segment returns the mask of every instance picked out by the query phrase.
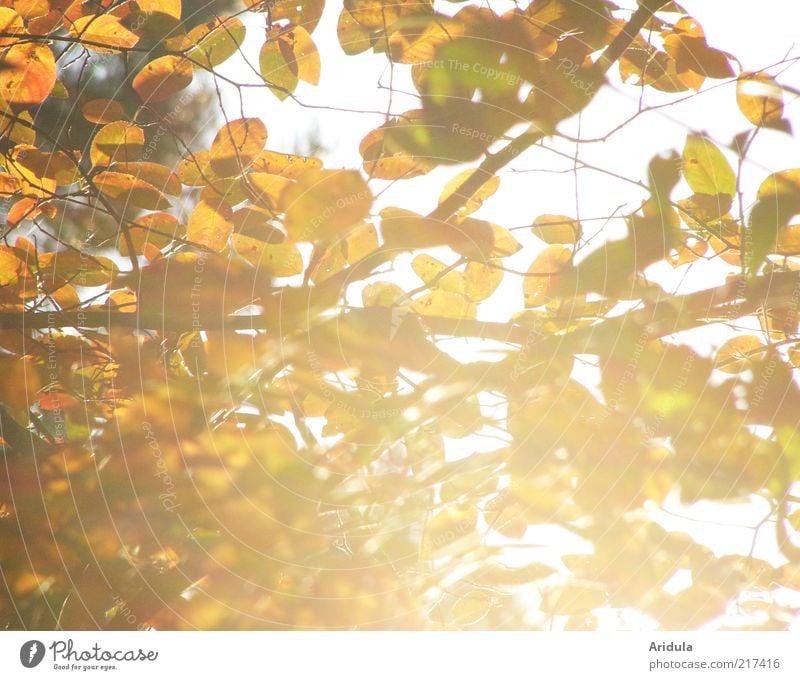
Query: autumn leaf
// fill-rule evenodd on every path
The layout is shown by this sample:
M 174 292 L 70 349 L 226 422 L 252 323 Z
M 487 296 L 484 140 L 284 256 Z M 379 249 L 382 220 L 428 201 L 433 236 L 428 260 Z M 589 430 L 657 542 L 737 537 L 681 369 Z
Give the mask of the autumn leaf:
M 190 63 L 184 58 L 171 55 L 167 55 L 156 59 L 145 65 L 133 79 L 132 86 L 143 102 L 160 102 L 172 96 L 190 85 L 194 76 Z
M 256 118 L 245 118 L 226 123 L 216 135 L 211 147 L 208 159 L 210 167 L 218 177 L 227 177 L 240 174 L 261 154 L 267 139 L 267 129 L 261 120 Z
M 143 129 L 137 125 L 122 121 L 117 121 L 106 125 L 99 129 L 92 141 L 90 156 L 93 165 L 98 166 L 103 165 L 107 166 L 114 162 L 129 162 L 138 161 L 143 148 L 145 139 Z
M 295 182 L 286 187 L 281 198 L 286 207 L 284 225 L 290 237 L 296 241 L 308 241 L 324 239 L 340 234 L 343 230 L 368 216 L 373 197 L 369 187 L 357 172 L 341 170 L 319 170 L 306 173 Z
M 171 207 L 169 200 L 154 186 L 148 182 L 130 174 L 120 172 L 104 171 L 94 177 L 93 182 L 102 195 L 124 204 L 139 208 L 154 210 L 159 210 Z
M 764 343 L 761 339 L 753 335 L 740 335 L 726 342 L 717 352 L 717 368 L 728 373 L 738 373 L 748 368 L 752 362 L 757 361 L 763 355 Z
M 572 260 L 572 253 L 571 249 L 558 245 L 550 245 L 539 254 L 528 269 L 528 277 L 524 279 L 523 288 L 526 307 L 535 307 L 543 304 L 549 300 L 549 291 L 557 285 Z
M 50 47 L 34 43 L 10 45 L 0 56 L 0 97 L 6 105 L 31 106 L 42 103 L 52 92 L 56 81 L 56 67 L 54 57 Z
M 108 14 L 88 15 L 78 18 L 68 26 L 71 35 L 83 41 L 87 49 L 98 52 L 112 53 L 120 50 L 135 47 L 140 38 L 125 27 L 119 17 Z
M 691 134 L 687 136 L 682 158 L 683 162 L 683 175 L 692 190 L 696 193 L 711 195 L 724 194 L 734 196 L 736 192 L 736 177 L 734 172 L 724 155 L 711 141 L 698 135 Z
M 224 249 L 233 230 L 233 211 L 229 204 L 210 189 L 204 189 L 201 193 L 199 201 L 190 214 L 188 219 L 186 236 L 188 240 L 206 247 L 218 253 Z
M 84 116 L 88 121 L 96 124 L 103 125 L 119 121 L 124 121 L 126 117 L 123 107 L 118 101 L 111 99 L 94 99 L 85 103 L 81 109 Z
M 187 35 L 187 39 L 194 46 L 187 52 L 187 57 L 191 62 L 208 69 L 213 69 L 226 61 L 239 51 L 245 39 L 246 30 L 241 20 L 235 17 L 231 17 L 226 20 L 217 19 L 195 27 Z
M 260 52 L 259 63 L 261 76 L 276 96 L 282 100 L 294 92 L 300 80 L 316 85 L 319 81 L 321 63 L 317 49 L 307 30 L 301 26 L 290 26 L 285 28 L 275 27 L 268 32 L 267 39 Z
M 741 112 L 753 125 L 770 127 L 775 125 L 782 120 L 784 108 L 782 90 L 775 80 L 766 73 L 742 73 L 737 80 L 736 95 L 737 104 Z
M 580 238 L 582 234 L 582 228 L 579 222 L 572 218 L 562 215 L 543 214 L 538 216 L 534 221 L 531 227 L 534 234 L 544 242 L 550 244 L 575 244 Z

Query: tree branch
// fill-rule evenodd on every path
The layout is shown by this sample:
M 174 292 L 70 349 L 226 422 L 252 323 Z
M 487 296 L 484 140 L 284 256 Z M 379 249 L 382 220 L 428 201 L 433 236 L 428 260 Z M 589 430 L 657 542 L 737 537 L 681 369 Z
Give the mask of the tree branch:
M 512 160 L 529 148 L 550 134 L 536 125 L 532 125 L 497 153 L 486 157 L 477 170 L 468 177 L 460 187 L 428 214 L 428 218 L 445 221 L 458 211 L 479 190 L 481 186 Z M 589 82 L 602 79 L 611 67 L 629 46 L 647 22 L 660 7 L 666 4 L 667 0 L 643 0 L 620 33 L 611 42 L 600 57 L 588 71 L 587 77 Z M 560 120 L 555 121 L 554 126 L 578 112 L 569 110 Z M 592 97 L 584 102 L 584 107 L 591 101 Z
M 710 318 L 730 320 L 750 315 L 767 306 L 788 306 L 796 309 L 800 304 L 800 272 L 786 271 L 763 276 L 751 281 L 740 276 L 721 286 L 677 297 L 665 293 L 663 299 L 616 317 L 607 318 L 594 325 L 560 335 L 541 334 L 529 325 L 408 314 L 419 319 L 431 334 L 483 338 L 520 345 L 533 345 L 538 348 L 552 347 L 573 352 L 594 354 L 604 351 L 626 327 L 646 328 L 651 338 L 662 337 L 708 324 Z M 148 310 L 131 313 L 113 309 L 36 312 L 0 312 L 0 329 L 91 328 L 127 327 L 143 330 L 186 332 L 194 330 L 270 330 L 277 322 L 275 313 L 247 315 L 221 316 L 213 319 L 192 317 L 191 313 L 179 314 Z M 363 315 L 377 322 L 384 318 L 390 322 L 393 310 L 386 308 L 351 309 L 346 315 Z

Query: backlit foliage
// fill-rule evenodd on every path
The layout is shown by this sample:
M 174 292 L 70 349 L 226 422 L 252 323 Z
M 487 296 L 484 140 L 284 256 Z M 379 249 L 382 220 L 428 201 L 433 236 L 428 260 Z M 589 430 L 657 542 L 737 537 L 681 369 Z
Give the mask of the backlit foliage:
M 0 574 L 0 626 L 10 628 L 592 628 L 602 619 L 630 626 L 651 619 L 665 629 L 733 626 L 787 628 L 797 616 L 800 557 L 793 535 L 800 525 L 793 485 L 800 472 L 799 316 L 800 168 L 763 173 L 753 193 L 739 181 L 749 145 L 763 128 L 791 136 L 790 106 L 780 76 L 744 70 L 678 3 L 648 0 L 627 11 L 606 0 L 532 0 L 498 12 L 482 4 L 413 0 L 343 0 L 333 48 L 353 57 L 368 52 L 411 77 L 418 105 L 363 130 L 360 168 L 271 148 L 270 131 L 293 122 L 237 114 L 236 95 L 248 96 L 219 69 L 243 53 L 261 88 L 286 106 L 326 78 L 352 77 L 328 71 L 318 30 L 325 0 L 248 0 L 199 25 L 179 0 L 3 1 L 0 8 L 0 192 L 5 220 L 0 256 Z M 732 87 L 745 130 L 732 151 L 702 132 L 687 132 L 684 148 L 642 161 L 641 205 L 624 216 L 626 236 L 587 245 L 591 230 L 575 216 L 542 213 L 524 228 L 539 244 L 521 273 L 506 264 L 525 250 L 519 232 L 476 215 L 499 191 L 502 168 L 583 111 L 612 79 L 642 97 L 681 98 L 718 84 Z M 759 499 L 770 513 L 758 531 L 775 533 L 775 560 L 718 552 L 656 520 L 668 496 L 683 503 Z M 706 259 L 730 270 L 726 285 L 690 293 L 663 288 L 643 273 L 653 265 L 685 266 Z M 384 189 L 439 170 L 452 166 L 435 208 L 382 201 Z M 709 357 L 681 332 L 747 318 L 760 320 L 761 330 L 740 331 Z M 215 131 L 185 141 L 174 127 L 176 111 L 217 108 Z M 110 58 L 125 58 L 126 80 L 105 83 L 105 97 L 85 99 L 81 86 Z M 81 114 L 92 134 L 84 143 L 47 117 L 55 99 Z M 522 302 L 509 320 L 487 321 L 511 278 Z M 494 356 L 447 351 L 452 338 L 494 342 Z M 543 526 L 560 532 L 540 550 L 527 545 Z M 576 365 L 589 361 L 598 370 L 596 383 L 576 377 Z M 155 149 L 168 141 L 180 161 L 166 165 Z M 402 286 L 386 266 L 407 270 Z M 255 53 L 243 46 L 258 32 Z

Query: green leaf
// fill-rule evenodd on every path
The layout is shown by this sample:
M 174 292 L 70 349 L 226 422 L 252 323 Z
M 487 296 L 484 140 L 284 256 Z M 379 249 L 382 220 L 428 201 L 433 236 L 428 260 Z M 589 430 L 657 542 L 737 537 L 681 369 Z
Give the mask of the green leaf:
M 736 176 L 732 168 L 723 154 L 711 141 L 699 135 L 689 134 L 683 152 L 683 175 L 692 190 L 696 193 L 712 195 L 720 194 L 735 195 L 736 191 Z
M 235 54 L 244 42 L 246 30 L 239 18 L 232 17 L 224 20 L 217 19 L 192 29 L 187 37 L 196 45 L 187 53 L 187 57 L 197 64 L 209 69 L 216 67 Z

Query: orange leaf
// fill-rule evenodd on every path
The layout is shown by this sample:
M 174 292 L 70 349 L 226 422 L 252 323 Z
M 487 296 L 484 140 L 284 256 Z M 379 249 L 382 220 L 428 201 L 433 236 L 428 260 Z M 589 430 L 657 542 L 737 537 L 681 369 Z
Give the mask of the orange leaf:
M 95 99 L 89 101 L 83 105 L 82 112 L 87 121 L 102 125 L 118 121 L 125 120 L 126 117 L 122 106 L 118 101 L 107 99 Z
M 190 63 L 187 59 L 171 55 L 167 55 L 156 59 L 145 65 L 133 79 L 132 86 L 143 102 L 160 102 L 189 86 L 193 78 L 193 70 Z
M 42 103 L 50 94 L 56 82 L 55 58 L 49 46 L 34 43 L 12 45 L 0 58 L 0 99 L 7 104 L 30 106 Z

